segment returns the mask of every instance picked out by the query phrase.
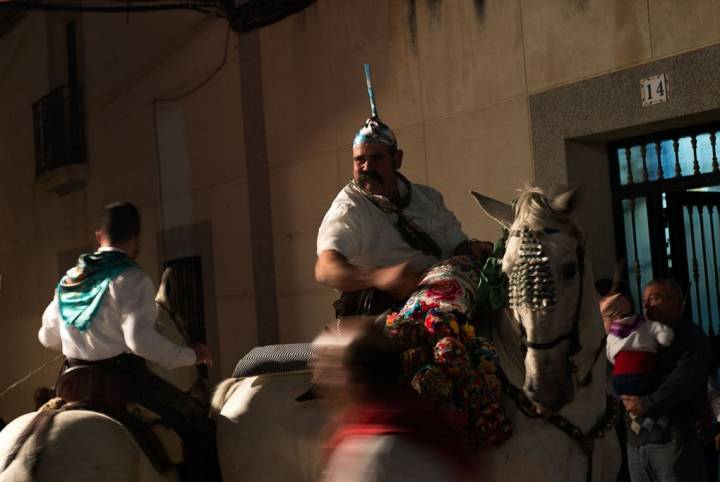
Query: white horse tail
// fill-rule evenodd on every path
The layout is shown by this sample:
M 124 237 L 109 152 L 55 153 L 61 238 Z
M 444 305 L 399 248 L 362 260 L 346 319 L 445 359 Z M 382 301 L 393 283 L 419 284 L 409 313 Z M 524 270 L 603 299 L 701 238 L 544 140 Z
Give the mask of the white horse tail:
M 239 380 L 235 378 L 229 378 L 219 383 L 212 396 L 211 403 L 211 414 L 212 418 L 217 418 L 226 402 L 233 394 L 239 385 Z

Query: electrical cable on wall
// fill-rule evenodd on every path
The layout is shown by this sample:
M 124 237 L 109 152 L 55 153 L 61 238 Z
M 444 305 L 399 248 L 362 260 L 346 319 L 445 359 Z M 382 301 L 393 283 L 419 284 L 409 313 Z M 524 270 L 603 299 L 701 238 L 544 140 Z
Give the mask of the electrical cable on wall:
M 227 63 L 230 39 L 230 24 L 228 23 L 225 39 L 224 51 L 222 61 L 212 72 L 196 85 L 184 92 L 175 96 L 156 98 L 152 100 L 153 128 L 154 132 L 156 163 L 158 171 L 158 184 L 160 200 L 160 220 L 161 224 L 160 235 L 160 258 L 161 270 L 165 261 L 165 235 L 164 212 L 164 204 L 162 184 L 162 166 L 158 132 L 157 113 L 157 104 L 176 101 L 188 97 L 199 90 L 206 85 L 224 68 Z

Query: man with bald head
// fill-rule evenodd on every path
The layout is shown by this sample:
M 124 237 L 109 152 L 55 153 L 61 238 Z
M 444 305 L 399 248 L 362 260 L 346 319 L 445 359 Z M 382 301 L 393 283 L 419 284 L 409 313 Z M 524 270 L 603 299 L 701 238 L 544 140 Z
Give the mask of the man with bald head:
M 699 327 L 684 317 L 684 299 L 682 290 L 677 283 L 669 279 L 656 279 L 647 284 L 643 292 L 643 311 L 645 318 L 666 324 L 675 331 L 675 339 L 669 347 L 658 351 L 656 371 L 660 384 L 654 392 L 643 397 L 623 395 L 622 400 L 628 414 L 627 424 L 628 460 L 632 482 L 658 481 L 705 481 L 706 477 L 702 444 L 697 435 L 702 416 L 707 413 L 707 382 L 710 354 L 708 339 Z

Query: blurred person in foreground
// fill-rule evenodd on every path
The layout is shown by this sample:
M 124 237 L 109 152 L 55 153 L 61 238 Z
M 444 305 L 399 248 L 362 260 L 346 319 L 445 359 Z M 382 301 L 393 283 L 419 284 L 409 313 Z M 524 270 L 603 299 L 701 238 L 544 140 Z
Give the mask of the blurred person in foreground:
M 382 328 L 370 323 L 365 323 L 343 333 L 349 341 L 332 355 L 326 355 L 323 363 L 325 371 L 335 371 L 335 376 L 325 376 L 324 393 L 337 401 L 342 399 L 349 406 L 340 417 L 335 430 L 326 445 L 326 463 L 321 482 L 355 482 L 396 481 L 431 482 L 440 481 L 459 482 L 473 479 L 475 463 L 468 449 L 441 421 L 440 417 L 429 407 L 423 404 L 407 384 L 401 382 L 402 373 L 400 351 L 384 334 Z

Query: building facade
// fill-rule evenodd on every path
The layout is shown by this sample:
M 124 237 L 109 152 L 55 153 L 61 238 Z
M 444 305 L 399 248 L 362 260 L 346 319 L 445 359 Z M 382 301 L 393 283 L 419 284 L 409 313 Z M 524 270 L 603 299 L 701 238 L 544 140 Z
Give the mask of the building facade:
M 466 192 L 471 189 L 508 202 L 523 183 L 581 182 L 584 187 L 576 216 L 588 237 L 596 277 L 611 275 L 619 254 L 628 257 L 632 277 L 637 254 L 624 248 L 622 201 L 613 186 L 619 149 L 641 149 L 622 142 L 644 136 L 679 129 L 713 123 L 719 117 L 720 5 L 712 0 L 677 2 L 670 0 L 372 0 L 318 0 L 301 12 L 251 33 L 234 34 L 222 18 L 191 12 L 116 14 L 30 12 L 0 36 L 0 324 L 5 365 L 0 375 L 0 390 L 56 355 L 40 346 L 35 335 L 58 278 L 79 253 L 93 247 L 95 226 L 103 204 L 126 199 L 141 207 L 143 222 L 141 264 L 156 282 L 167 265 L 182 273 L 181 310 L 215 354 L 217 363 L 208 376 L 214 382 L 230 375 L 237 360 L 256 344 L 308 341 L 333 318 L 334 293 L 313 280 L 317 227 L 336 193 L 351 177 L 351 141 L 369 111 L 361 64 L 371 63 L 380 115 L 394 129 L 405 155 L 402 171 L 412 180 L 438 188 L 471 237 L 495 240 L 500 228 L 482 214 Z M 0 399 L 0 415 L 6 420 L 31 409 L 34 388 L 51 384 L 60 366 L 58 361 Z M 666 102 L 642 107 L 641 79 L 665 74 Z M 712 269 L 704 288 L 712 292 Z

